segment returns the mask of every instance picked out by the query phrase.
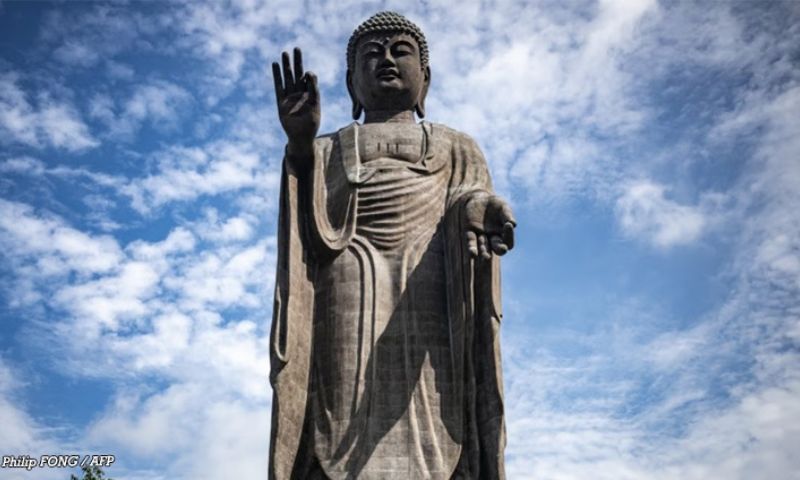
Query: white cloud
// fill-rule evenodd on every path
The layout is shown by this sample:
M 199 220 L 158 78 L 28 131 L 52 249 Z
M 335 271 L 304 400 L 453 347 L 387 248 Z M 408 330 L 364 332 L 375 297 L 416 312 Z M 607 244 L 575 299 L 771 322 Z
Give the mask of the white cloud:
M 668 187 L 649 179 L 624 184 L 615 206 L 618 219 L 624 232 L 663 248 L 708 236 L 734 244 L 733 259 L 723 271 L 732 278 L 728 299 L 699 318 L 681 319 L 692 326 L 683 330 L 636 333 L 653 320 L 645 313 L 615 322 L 615 329 L 587 340 L 572 334 L 569 341 L 589 350 L 577 358 L 526 350 L 514 344 L 506 350 L 509 405 L 509 472 L 523 477 L 533 471 L 539 478 L 558 479 L 602 478 L 619 479 L 796 478 L 800 463 L 794 453 L 800 442 L 800 411 L 795 400 L 800 394 L 797 346 L 800 317 L 800 297 L 798 193 L 800 146 L 796 136 L 798 99 L 796 73 L 788 73 L 783 59 L 791 49 L 783 35 L 770 39 L 763 25 L 745 33 L 742 23 L 758 16 L 747 14 L 737 19 L 724 10 L 680 9 L 666 17 L 660 28 L 670 31 L 687 64 L 740 69 L 753 73 L 754 82 L 732 92 L 734 109 L 714 118 L 697 150 L 722 145 L 743 145 L 754 150 L 738 178 L 722 194 L 700 193 L 693 205 L 670 199 Z M 777 62 L 774 69 L 763 63 L 765 58 Z M 664 57 L 660 67 L 677 59 Z M 525 342 L 517 335 L 513 342 Z
M 645 180 L 631 183 L 617 201 L 616 206 L 617 217 L 623 232 L 628 235 L 641 238 L 657 247 L 664 248 L 693 243 L 699 238 L 708 222 L 705 215 L 697 208 L 676 203 L 665 196 L 666 187 Z
M 229 394 L 221 394 L 210 384 L 185 383 L 174 385 L 161 392 L 144 397 L 134 392 L 120 394 L 112 407 L 88 431 L 93 441 L 122 448 L 134 455 L 149 459 L 163 465 L 162 472 L 173 478 L 188 478 L 211 479 L 233 476 L 256 477 L 263 476 L 267 466 L 269 419 L 269 403 L 262 401 L 255 401 Z
M 172 231 L 163 241 L 157 242 L 147 242 L 140 240 L 136 240 L 128 245 L 127 250 L 131 253 L 132 257 L 138 260 L 144 260 L 152 262 L 156 261 L 161 262 L 167 255 L 192 251 L 195 247 L 195 237 L 191 232 L 182 227 L 178 227 Z
M 94 441 L 102 441 L 123 446 L 134 454 L 155 457 L 169 456 L 187 448 L 187 444 L 191 442 L 192 426 L 197 420 L 198 411 L 189 407 L 204 393 L 199 385 L 176 385 L 167 388 L 164 392 L 154 394 L 143 400 L 140 393 L 135 391 L 125 391 L 118 394 L 111 409 L 107 412 L 107 416 L 101 417 L 89 431 Z
M 67 64 L 85 67 L 93 66 L 98 61 L 99 57 L 98 52 L 93 48 L 84 43 L 70 40 L 53 51 L 53 57 Z
M 791 479 L 800 466 L 793 453 L 800 442 L 800 428 L 796 426 L 800 420 L 800 409 L 796 400 L 800 392 L 800 384 L 796 382 L 778 387 L 768 387 L 744 396 L 735 407 L 717 416 L 701 419 L 688 436 L 672 447 L 677 450 L 676 458 L 678 465 L 669 465 L 663 470 L 662 478 L 683 478 L 699 480 L 709 478 L 762 478 Z
M 95 94 L 89 102 L 89 108 L 88 108 L 90 117 L 97 119 L 107 124 L 110 124 L 115 121 L 115 115 L 114 111 L 115 107 L 113 98 L 107 94 Z
M 223 219 L 219 218 L 219 212 L 214 209 L 208 209 L 205 213 L 205 217 L 199 222 L 195 228 L 202 237 L 213 242 L 223 243 L 247 241 L 254 235 L 254 225 L 256 220 L 251 214 L 245 213 L 238 216 Z
M 762 476 L 789 480 L 800 465 L 793 452 L 800 441 L 800 412 L 794 400 L 800 392 L 797 370 L 798 354 L 775 351 L 771 336 L 743 340 L 734 337 L 762 315 L 763 305 L 751 304 L 752 316 L 742 318 L 739 302 L 755 292 L 745 292 L 690 330 L 648 334 L 642 320 L 649 314 L 632 312 L 632 318 L 621 317 L 615 329 L 588 336 L 577 333 L 569 335 L 570 345 L 588 349 L 587 354 L 573 357 L 555 354 L 557 342 L 520 336 L 506 337 L 504 365 L 509 442 L 507 451 L 508 475 L 513 478 L 535 474 L 538 479 L 684 479 L 699 480 L 710 478 L 747 479 Z M 755 362 L 754 378 L 740 368 L 743 359 Z M 531 350 L 528 344 L 544 344 L 544 350 Z
M 155 122 L 175 122 L 178 110 L 185 107 L 191 96 L 186 90 L 174 84 L 163 81 L 158 81 L 138 87 L 131 98 L 125 104 L 123 117 L 140 121 L 145 118 L 150 118 Z
M 90 115 L 106 124 L 111 138 L 126 140 L 132 140 L 145 123 L 163 130 L 176 130 L 179 126 L 179 120 L 185 117 L 193 102 L 193 97 L 187 90 L 173 83 L 161 80 L 153 80 L 134 87 L 132 92 L 127 100 L 117 103 L 109 94 L 96 94 L 90 101 L 89 105 Z
M 4 160 L 5 161 L 0 162 L 0 171 L 8 173 L 18 173 L 36 175 L 40 175 L 45 172 L 45 163 L 35 158 L 27 157 L 17 157 Z
M 207 409 L 200 437 L 191 451 L 177 462 L 176 468 L 177 472 L 188 472 L 188 476 L 198 479 L 243 478 L 256 478 L 268 471 L 268 455 L 263 454 L 269 450 L 269 436 L 264 434 L 270 430 L 270 404 L 266 402 L 253 403 L 240 401 L 214 403 Z M 239 458 L 237 462 L 230 462 L 230 458 Z M 208 462 L 198 462 L 197 459 L 206 459 Z
M 261 293 L 261 288 L 254 292 L 251 287 L 260 280 L 266 281 L 272 272 L 267 273 L 261 270 L 266 268 L 266 244 L 258 243 L 251 247 L 237 252 L 233 256 L 226 252 L 205 252 L 199 255 L 196 260 L 177 275 L 165 279 L 165 284 L 169 287 L 181 292 L 182 296 L 179 301 L 181 306 L 192 310 L 201 309 L 207 305 L 217 308 L 236 306 L 252 308 L 263 304 L 263 299 L 258 297 L 257 293 Z
M 213 105 L 226 96 L 236 87 L 236 83 L 241 76 L 247 54 L 272 45 L 279 29 L 287 27 L 302 16 L 303 7 L 293 2 L 284 1 L 271 3 L 240 1 L 234 1 L 225 5 L 211 3 L 196 5 L 173 12 L 175 23 L 183 30 L 185 43 L 199 56 L 207 61 L 213 62 L 213 67 L 209 73 L 203 77 L 200 86 L 205 94 L 207 105 Z
M 29 206 L 3 200 L 0 204 L 4 253 L 13 261 L 14 273 L 45 297 L 34 296 L 69 314 L 63 321 L 64 332 L 92 342 L 109 333 L 131 335 L 110 341 L 111 347 L 144 339 L 143 344 L 158 349 L 160 342 L 178 332 L 183 318 L 209 319 L 212 327 L 219 321 L 209 314 L 231 307 L 249 310 L 263 308 L 274 263 L 274 240 L 196 252 L 196 235 L 183 228 L 176 228 L 161 242 L 133 241 L 123 250 L 111 237 L 90 235 L 70 227 L 61 219 L 52 215 L 38 214 Z M 226 224 L 238 240 L 243 241 L 235 218 Z M 197 231 L 218 233 L 216 224 L 198 224 Z M 165 295 L 173 298 L 167 304 L 160 298 Z M 82 362 L 90 369 L 92 361 Z M 75 348 L 86 343 L 77 341 Z M 139 362 L 148 363 L 144 356 Z M 227 228 L 221 234 L 230 234 Z
M 79 151 L 98 146 L 98 141 L 94 139 L 76 109 L 69 104 L 51 99 L 47 94 L 40 95 L 36 105 L 29 102 L 28 96 L 18 85 L 19 77 L 14 73 L 5 73 L 0 75 L 0 135 L 3 143 L 17 142 L 29 146 L 39 148 L 46 146 L 65 149 L 69 151 Z
M 43 276 L 60 275 L 75 272 L 85 276 L 112 271 L 122 258 L 122 253 L 115 240 L 108 236 L 91 236 L 68 226 L 60 219 L 54 216 L 38 216 L 30 206 L 0 199 L 0 228 L 4 233 L 1 240 L 4 251 L 11 259 L 22 264 L 35 266 L 38 274 Z
M 20 381 L 7 364 L 4 359 L 0 358 L 0 416 L 6 433 L 0 439 L 0 451 L 6 452 L 21 451 L 26 451 L 39 443 L 37 428 L 33 421 L 8 398 L 12 393 L 20 387 Z
M 144 178 L 133 179 L 121 192 L 131 198 L 133 208 L 143 213 L 169 202 L 192 200 L 202 195 L 213 195 L 248 188 L 265 188 L 275 192 L 279 177 L 279 171 L 265 172 L 260 170 L 260 157 L 249 144 L 223 141 L 211 143 L 203 148 L 174 147 L 158 154 L 158 173 Z
M 94 193 L 87 193 L 82 196 L 81 201 L 89 209 L 84 219 L 89 223 L 102 231 L 109 232 L 119 230 L 123 226 L 111 218 L 111 212 L 117 205 L 115 192 L 124 186 L 127 182 L 124 178 L 96 172 L 83 167 L 72 167 L 65 165 L 57 165 L 50 167 L 41 160 L 27 156 L 10 158 L 0 162 L 0 172 L 31 177 L 33 181 L 42 186 L 48 186 L 52 185 L 51 179 L 58 179 L 68 183 L 77 190 L 79 185 Z
M 134 241 L 123 249 L 115 241 L 74 230 L 59 218 L 18 203 L 2 201 L 4 253 L 15 261 L 12 275 L 40 293 L 39 300 L 61 313 L 41 324 L 41 337 L 58 345 L 59 364 L 53 366 L 63 374 L 88 376 L 103 379 L 127 378 L 128 382 L 118 384 L 115 400 L 97 416 L 85 432 L 84 445 L 113 448 L 121 462 L 110 472 L 127 472 L 134 458 L 147 458 L 175 477 L 192 474 L 194 478 L 218 478 L 222 471 L 258 475 L 265 467 L 269 425 L 268 344 L 263 315 L 268 300 L 275 248 L 274 239 L 236 246 L 251 239 L 252 218 L 234 217 L 222 221 L 213 213 L 203 221 L 189 224 L 198 234 L 179 226 L 160 242 Z M 200 456 L 221 460 L 238 448 L 248 456 L 234 467 L 203 468 L 196 462 Z M 0 394 L 0 413 L 21 436 L 28 427 L 21 413 L 6 409 Z M 45 273 L 24 267 L 39 258 L 59 258 L 62 267 Z M 224 244 L 217 250 L 197 251 L 199 237 Z M 152 392 L 146 381 L 156 375 L 168 385 L 161 391 Z M 244 313 L 244 318 L 226 318 L 221 314 L 230 307 Z M 7 384 L 5 370 L 0 369 L 0 387 Z M 91 266 L 93 275 L 72 277 Z M 130 477 L 145 474 L 138 468 Z M 97 256 L 105 261 L 92 261 Z
M 571 6 L 501 4 L 494 8 L 463 9 L 457 20 L 445 21 L 451 13 L 440 13 L 442 18 L 421 14 L 419 19 L 424 23 L 437 20 L 436 26 L 429 26 L 433 71 L 431 99 L 428 109 L 431 117 L 475 135 L 492 168 L 496 185 L 505 192 L 522 186 L 524 199 L 544 204 L 575 196 L 600 196 L 617 180 L 620 159 L 610 152 L 615 143 L 608 140 L 635 133 L 647 118 L 648 110 L 629 96 L 638 79 L 623 68 L 623 58 L 636 48 L 644 33 L 638 28 L 643 19 L 661 14 L 655 2 L 601 2 L 595 5 Z M 488 25 L 501 35 L 478 34 Z
M 116 61 L 106 61 L 106 67 L 108 74 L 112 79 L 119 80 L 132 80 L 135 75 L 135 71 L 133 67 L 127 64 Z
M 119 266 L 114 275 L 76 285 L 65 286 L 55 295 L 54 304 L 70 312 L 80 321 L 81 337 L 90 340 L 96 340 L 105 328 L 115 332 L 124 328 L 120 321 L 134 322 L 153 313 L 144 301 L 155 294 L 159 279 L 159 271 L 150 264 L 143 262 L 129 262 Z
M 39 40 L 44 47 L 52 50 L 52 58 L 60 63 L 56 66 L 61 70 L 93 68 L 105 61 L 115 62 L 114 57 L 131 48 L 141 51 L 147 51 L 154 48 L 152 35 L 164 28 L 164 22 L 157 12 L 151 12 L 146 16 L 123 5 L 97 5 L 92 8 L 70 9 L 49 9 L 44 14 L 40 26 Z M 165 50 L 169 50 L 169 45 L 158 46 Z
M 17 372 L 13 370 L 4 358 L 0 357 L 0 422 L 3 426 L 3 434 L 0 438 L 0 451 L 5 455 L 28 455 L 38 459 L 41 454 L 51 454 L 57 451 L 57 444 L 51 439 L 52 429 L 36 421 L 25 409 L 23 403 L 16 398 L 24 385 Z M 33 478 L 32 472 L 21 469 L 4 469 L 4 478 L 11 480 L 25 480 Z M 61 478 L 60 472 L 44 470 L 40 472 L 36 469 L 36 478 L 51 479 Z

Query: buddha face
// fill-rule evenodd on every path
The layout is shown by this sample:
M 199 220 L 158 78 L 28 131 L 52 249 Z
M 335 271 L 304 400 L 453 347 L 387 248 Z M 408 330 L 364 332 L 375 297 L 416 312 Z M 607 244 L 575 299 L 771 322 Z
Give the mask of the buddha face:
M 366 35 L 358 41 L 355 53 L 353 71 L 348 73 L 348 83 L 351 93 L 366 111 L 387 110 L 412 110 L 419 104 L 426 91 L 429 80 L 429 70 L 422 68 L 418 44 L 413 37 L 404 33 L 378 33 Z

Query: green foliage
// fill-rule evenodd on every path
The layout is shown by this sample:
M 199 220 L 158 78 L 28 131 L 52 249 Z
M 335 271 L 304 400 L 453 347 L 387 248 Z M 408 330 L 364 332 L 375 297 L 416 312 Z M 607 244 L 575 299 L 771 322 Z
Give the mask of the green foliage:
M 106 477 L 104 472 L 97 466 L 93 466 L 87 467 L 80 467 L 84 474 L 82 478 L 79 478 L 73 474 L 71 475 L 70 480 L 115 480 L 112 478 Z

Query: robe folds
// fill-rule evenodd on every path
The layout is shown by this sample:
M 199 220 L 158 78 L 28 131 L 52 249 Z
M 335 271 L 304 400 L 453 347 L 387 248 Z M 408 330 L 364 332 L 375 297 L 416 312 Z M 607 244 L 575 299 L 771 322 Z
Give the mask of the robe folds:
M 315 140 L 313 163 L 300 172 L 291 159 L 284 159 L 280 198 L 277 270 L 270 345 L 273 396 L 269 475 L 271 479 L 312 478 L 451 478 L 504 479 L 505 432 L 499 343 L 500 305 L 499 258 L 472 258 L 466 249 L 464 207 L 472 197 L 493 192 L 487 166 L 478 147 L 470 137 L 444 126 L 422 122 L 423 144 L 421 158 L 412 162 L 388 159 L 361 163 L 359 156 L 359 125 L 355 123 Z

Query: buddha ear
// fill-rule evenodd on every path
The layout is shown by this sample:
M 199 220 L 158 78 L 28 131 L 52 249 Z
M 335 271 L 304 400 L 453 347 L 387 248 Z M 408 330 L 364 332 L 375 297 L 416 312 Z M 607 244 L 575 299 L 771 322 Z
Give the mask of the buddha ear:
M 431 74 L 430 71 L 430 67 L 426 66 L 424 70 L 424 83 L 419 95 L 419 96 L 415 109 L 417 116 L 421 119 L 425 117 L 425 101 L 430 83 Z
M 346 83 L 348 92 L 351 99 L 352 105 L 352 115 L 353 119 L 357 121 L 361 116 L 363 110 L 363 106 L 359 102 L 355 94 L 355 90 L 353 84 L 352 85 L 353 80 L 351 71 L 348 68 L 346 75 Z

